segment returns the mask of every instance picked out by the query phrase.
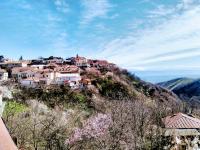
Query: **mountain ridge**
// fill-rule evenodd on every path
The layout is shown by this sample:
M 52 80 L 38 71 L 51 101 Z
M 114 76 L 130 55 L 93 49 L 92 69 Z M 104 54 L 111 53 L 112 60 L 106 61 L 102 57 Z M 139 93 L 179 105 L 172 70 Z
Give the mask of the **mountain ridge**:
M 200 79 L 182 78 L 179 78 L 164 82 L 163 82 L 156 84 L 171 91 L 177 95 L 180 99 L 188 103 L 194 107 L 199 107 L 200 105 Z

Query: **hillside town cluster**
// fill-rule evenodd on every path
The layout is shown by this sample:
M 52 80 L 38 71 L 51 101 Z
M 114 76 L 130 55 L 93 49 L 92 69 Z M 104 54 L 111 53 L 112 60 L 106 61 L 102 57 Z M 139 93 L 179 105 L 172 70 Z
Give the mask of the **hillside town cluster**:
M 31 60 L 26 60 L 20 59 L 19 61 L 15 61 L 7 59 L 6 59 L 2 56 L 0 56 L 0 81 L 3 81 L 12 80 L 18 83 L 22 86 L 25 87 L 32 88 L 51 85 L 68 85 L 73 89 L 79 88 L 85 84 L 90 84 L 90 80 L 85 77 L 81 76 L 81 71 L 86 70 L 84 71 L 92 72 L 98 74 L 100 73 L 100 69 L 104 68 L 109 69 L 115 66 L 115 64 L 110 63 L 105 60 L 97 60 L 87 59 L 87 58 L 76 55 L 75 57 L 71 57 L 66 59 L 59 57 L 50 56 L 49 58 L 43 58 Z

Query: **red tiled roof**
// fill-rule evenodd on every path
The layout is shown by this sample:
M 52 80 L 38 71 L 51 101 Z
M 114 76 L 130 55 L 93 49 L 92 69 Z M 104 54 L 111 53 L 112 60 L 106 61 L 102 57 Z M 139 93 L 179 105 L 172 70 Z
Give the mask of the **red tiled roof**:
M 71 65 L 66 65 L 64 66 L 55 68 L 57 69 L 55 70 L 61 73 L 77 73 L 79 70 L 77 66 Z
M 16 67 L 12 69 L 12 73 L 15 73 L 28 71 L 32 71 L 39 70 L 37 68 L 33 67 Z
M 49 73 L 53 72 L 53 69 L 42 69 L 42 73 Z
M 55 63 L 50 63 L 45 67 L 59 67 L 59 65 Z
M 175 114 L 171 116 L 167 116 L 166 118 L 163 118 L 163 122 L 165 126 L 165 128 L 176 129 L 187 129 L 200 128 L 200 119 L 190 116 L 186 115 L 187 114 L 177 113 L 179 114 Z
M 86 68 L 86 71 L 92 73 L 100 74 L 100 72 L 97 68 L 93 67 L 89 68 Z

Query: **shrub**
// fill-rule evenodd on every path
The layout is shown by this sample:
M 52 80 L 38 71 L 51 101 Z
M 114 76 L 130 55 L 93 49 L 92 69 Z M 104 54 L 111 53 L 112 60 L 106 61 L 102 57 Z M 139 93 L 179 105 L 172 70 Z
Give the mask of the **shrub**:
M 112 78 L 108 78 L 104 79 L 98 78 L 97 80 L 92 83 L 99 89 L 100 94 L 106 97 L 111 99 L 115 99 L 117 100 L 125 98 L 130 96 L 130 94 L 126 86 L 118 82 L 112 80 Z
M 15 101 L 11 101 L 7 102 L 4 109 L 3 116 L 7 116 L 11 114 L 14 115 L 16 115 L 22 112 L 25 112 L 28 108 L 26 105 L 19 103 Z
M 73 96 L 73 98 L 76 102 L 85 103 L 87 98 L 86 97 L 86 96 L 81 93 L 74 93 Z

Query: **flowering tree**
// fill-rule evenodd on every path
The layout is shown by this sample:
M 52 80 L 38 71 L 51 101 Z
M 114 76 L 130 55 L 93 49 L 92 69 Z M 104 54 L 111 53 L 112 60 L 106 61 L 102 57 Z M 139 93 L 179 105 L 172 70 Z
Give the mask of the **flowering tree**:
M 79 141 L 84 140 L 84 138 L 88 139 L 93 138 L 98 138 L 104 135 L 108 130 L 108 129 L 112 122 L 111 120 L 111 116 L 106 114 L 102 114 L 100 113 L 96 115 L 89 118 L 84 124 L 82 128 L 76 128 L 70 138 L 66 140 L 66 144 L 72 144 Z

